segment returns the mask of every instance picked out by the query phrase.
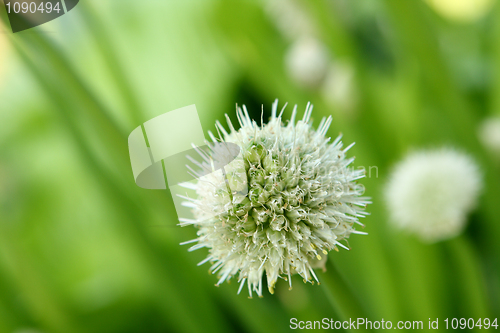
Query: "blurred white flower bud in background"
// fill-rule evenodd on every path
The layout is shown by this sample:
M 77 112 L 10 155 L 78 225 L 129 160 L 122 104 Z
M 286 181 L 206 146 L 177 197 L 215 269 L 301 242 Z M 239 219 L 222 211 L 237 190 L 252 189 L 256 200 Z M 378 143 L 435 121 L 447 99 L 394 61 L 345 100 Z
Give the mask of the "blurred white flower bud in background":
M 479 130 L 479 138 L 481 142 L 486 148 L 489 151 L 500 161 L 500 117 L 492 117 L 487 119 L 480 125 Z
M 478 166 L 469 156 L 451 149 L 443 149 L 439 150 L 414 152 L 397 164 L 385 189 L 385 198 L 392 222 L 396 226 L 416 235 L 424 241 L 433 242 L 439 241 L 454 237 L 462 232 L 466 224 L 467 214 L 475 207 L 482 185 L 481 177 Z
M 354 81 L 355 73 L 354 69 L 350 64 L 338 61 L 331 64 L 328 70 L 323 84 L 321 90 L 322 95 L 326 102 L 333 106 L 342 113 L 352 115 L 354 111 L 357 97 L 357 93 L 355 88 Z
M 318 87 L 323 81 L 326 75 L 328 69 L 330 57 L 326 46 L 318 40 L 310 37 L 306 37 L 298 40 L 294 43 L 285 55 L 285 63 L 286 69 L 290 77 L 302 86 L 312 88 Z
M 274 22 L 278 30 L 288 39 L 292 41 L 300 38 L 304 36 L 315 35 L 315 30 L 314 25 L 304 9 L 305 8 L 301 8 L 300 4 L 293 0 L 272 0 L 265 3 L 265 9 L 272 22 Z
M 494 3 L 494 0 L 426 0 L 427 3 L 439 14 L 447 19 L 462 22 L 469 22 L 474 21 L 484 16 L 492 7 Z

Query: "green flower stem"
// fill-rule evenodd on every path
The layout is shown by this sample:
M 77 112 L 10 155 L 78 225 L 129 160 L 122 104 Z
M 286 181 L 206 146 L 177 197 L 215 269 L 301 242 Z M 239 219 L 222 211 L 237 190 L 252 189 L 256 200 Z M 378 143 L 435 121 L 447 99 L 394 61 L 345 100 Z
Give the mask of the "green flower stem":
M 230 317 L 236 317 L 241 324 L 250 332 L 277 332 L 284 331 L 284 327 L 288 328 L 290 317 L 284 312 L 282 307 L 273 306 L 272 300 L 268 297 L 261 299 L 257 297 L 250 299 L 237 294 L 233 288 L 220 287 L 215 290 L 214 297 L 220 300 L 229 313 Z
M 481 273 L 481 267 L 478 259 L 470 243 L 465 237 L 461 236 L 451 240 L 446 243 L 446 248 L 455 267 L 455 271 L 461 294 L 463 309 L 467 313 L 462 313 L 463 316 L 474 318 L 484 318 L 491 314 L 488 310 L 488 302 L 486 294 L 485 282 Z
M 443 290 L 447 282 L 442 277 L 445 272 L 440 262 L 439 248 L 425 244 L 406 236 L 400 235 L 396 241 L 397 248 L 398 270 L 394 273 L 400 286 L 400 298 L 405 308 L 407 318 L 412 318 L 416 320 L 425 320 L 430 317 L 440 316 L 446 313 L 448 304 L 445 292 Z
M 500 19 L 500 3 L 496 3 L 494 8 L 493 13 L 496 19 L 493 22 L 493 26 L 491 38 L 490 42 L 490 46 L 492 49 L 493 56 L 490 58 L 494 60 L 493 61 L 493 73 L 491 76 L 493 81 L 492 88 L 490 92 L 490 112 L 493 114 L 500 115 Z
M 328 259 L 326 265 L 326 273 L 320 273 L 320 281 L 324 288 L 327 292 L 327 296 L 332 306 L 342 320 L 348 320 L 350 319 L 355 320 L 358 318 L 369 318 L 358 296 L 353 292 L 352 288 L 334 265 L 331 259 Z M 356 331 L 364 331 L 362 329 Z
M 45 82 L 41 87 L 46 90 L 50 86 L 53 90 L 53 94 L 49 96 L 56 102 L 60 104 L 64 103 L 66 107 L 60 111 L 65 117 L 71 120 L 79 130 L 82 136 L 84 135 L 88 141 L 98 140 L 101 147 L 106 150 L 106 156 L 109 156 L 109 160 L 114 162 L 115 171 L 124 177 L 128 177 L 130 173 L 128 150 L 126 142 L 126 132 L 117 125 L 104 105 L 87 86 L 79 75 L 75 71 L 61 50 L 46 36 L 35 31 L 28 34 L 17 34 L 11 37 L 12 45 L 22 57 L 25 63 L 29 60 L 31 64 L 31 70 L 36 69 Z M 85 128 L 92 128 L 92 133 L 88 129 Z M 62 85 L 65 89 L 61 90 Z
M 142 123 L 146 119 L 142 119 L 142 114 L 140 104 L 137 98 L 136 93 L 132 87 L 126 69 L 121 63 L 120 58 L 115 50 L 113 41 L 109 34 L 98 13 L 90 2 L 81 3 L 82 14 L 84 21 L 102 54 L 102 55 L 118 89 L 120 90 L 122 98 L 124 99 L 124 104 L 128 110 L 131 121 L 136 124 Z

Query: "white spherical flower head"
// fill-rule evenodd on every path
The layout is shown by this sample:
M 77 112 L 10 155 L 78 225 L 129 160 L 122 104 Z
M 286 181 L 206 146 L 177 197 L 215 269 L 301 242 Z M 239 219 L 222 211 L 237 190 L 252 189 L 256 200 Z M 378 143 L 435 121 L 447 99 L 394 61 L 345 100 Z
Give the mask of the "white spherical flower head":
M 288 51 L 285 57 L 285 63 L 287 71 L 293 80 L 294 79 L 300 85 L 313 88 L 318 86 L 323 80 L 327 71 L 330 58 L 326 47 L 321 42 L 314 38 L 308 37 L 304 37 L 295 42 Z
M 479 138 L 484 146 L 495 156 L 500 159 L 500 117 L 492 117 L 485 120 L 481 125 L 479 131 Z
M 385 189 L 386 201 L 393 223 L 399 227 L 419 236 L 423 241 L 434 242 L 454 237 L 462 231 L 465 225 L 467 214 L 475 207 L 482 183 L 479 169 L 472 159 L 466 155 L 450 149 L 414 152 L 396 166 Z
M 200 179 L 196 187 L 198 198 L 187 203 L 192 207 L 196 220 L 188 223 L 199 227 L 198 238 L 185 243 L 198 242 L 190 249 L 209 248 L 209 256 L 199 264 L 211 261 L 211 272 L 219 275 L 218 285 L 236 275 L 240 284 L 239 293 L 246 281 L 251 298 L 253 291 L 262 297 L 262 276 L 266 273 L 268 289 L 271 293 L 279 276 L 288 280 L 291 288 L 291 275 L 297 273 L 307 282 L 318 281 L 313 268 L 322 264 L 329 251 L 348 247 L 341 242 L 354 233 L 366 234 L 354 229 L 355 224 L 363 225 L 357 219 L 367 214 L 364 210 L 369 201 L 363 194 L 364 188 L 357 184 L 357 180 L 364 177 L 364 170 L 349 168 L 354 159 L 345 157 L 351 145 L 344 149 L 340 136 L 331 142 L 325 135 L 332 119 L 323 119 L 316 131 L 310 124 L 312 106 L 308 105 L 303 119 L 296 123 L 296 106 L 287 125 L 283 124 L 281 114 L 277 115 L 277 100 L 273 105 L 272 116 L 268 124 L 259 126 L 255 121 L 251 120 L 245 107 L 236 111 L 241 128 L 236 131 L 228 118 L 229 134 L 217 121 L 217 126 L 224 141 L 236 144 L 241 147 L 242 163 L 226 171 L 227 181 L 217 180 L 215 175 L 208 181 Z M 232 197 L 232 203 L 223 213 L 217 209 L 228 196 Z M 249 185 L 247 194 L 242 197 L 238 183 Z M 213 142 L 219 141 L 210 133 Z M 228 194 L 229 186 L 233 191 Z

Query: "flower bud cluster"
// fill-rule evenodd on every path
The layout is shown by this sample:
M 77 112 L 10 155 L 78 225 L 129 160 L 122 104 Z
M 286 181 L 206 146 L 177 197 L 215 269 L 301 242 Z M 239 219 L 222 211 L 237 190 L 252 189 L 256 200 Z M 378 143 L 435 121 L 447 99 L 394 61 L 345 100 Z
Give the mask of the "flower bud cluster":
M 189 203 L 196 218 L 195 225 L 199 228 L 197 242 L 191 249 L 208 247 L 210 255 L 201 263 L 212 262 L 211 271 L 220 277 L 217 285 L 238 274 L 241 289 L 247 283 L 250 296 L 253 290 L 262 297 L 262 276 L 266 273 L 268 290 L 272 293 L 279 276 L 289 281 L 291 289 L 291 275 L 297 273 L 307 282 L 318 281 L 313 269 L 330 251 L 348 247 L 341 243 L 353 233 L 363 233 L 354 229 L 355 224 L 363 225 L 357 219 L 367 214 L 364 210 L 369 201 L 362 195 L 363 189 L 357 185 L 357 180 L 364 177 L 364 170 L 348 168 L 355 158 L 346 158 L 346 153 L 351 146 L 344 148 L 339 135 L 332 143 L 325 135 L 331 122 L 331 118 L 322 120 L 317 131 L 310 124 L 312 106 L 308 105 L 303 119 L 296 123 L 296 106 L 288 124 L 284 127 L 281 117 L 282 112 L 277 116 L 277 100 L 273 105 L 272 116 L 268 124 L 260 126 L 250 118 L 245 107 L 238 109 L 237 114 L 241 127 L 237 132 L 228 119 L 229 133 L 217 122 L 217 127 L 226 142 L 234 143 L 241 147 L 242 161 L 225 170 L 226 181 L 219 175 L 210 175 L 211 179 L 200 180 L 196 187 L 198 198 Z M 210 133 L 215 143 L 215 137 Z

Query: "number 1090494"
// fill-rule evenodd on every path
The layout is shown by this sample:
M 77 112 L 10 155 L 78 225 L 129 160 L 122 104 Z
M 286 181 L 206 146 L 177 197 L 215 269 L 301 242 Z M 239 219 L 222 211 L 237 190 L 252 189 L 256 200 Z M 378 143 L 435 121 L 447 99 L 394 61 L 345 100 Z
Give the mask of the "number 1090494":
M 8 2 L 4 5 L 6 5 L 7 13 L 25 13 L 23 14 L 30 13 L 34 14 L 37 13 L 50 13 L 53 11 L 59 13 L 61 9 L 59 1 L 54 5 L 50 2 L 34 3 L 36 2 Z

